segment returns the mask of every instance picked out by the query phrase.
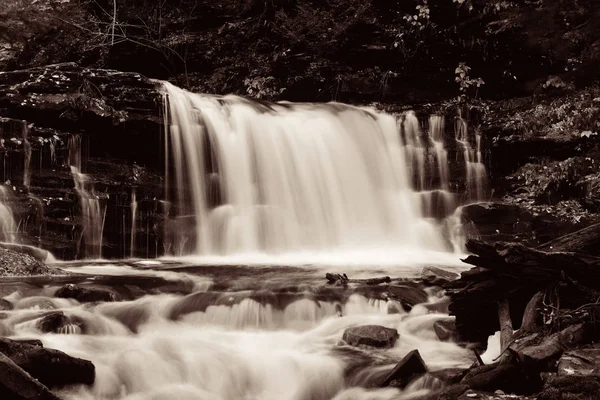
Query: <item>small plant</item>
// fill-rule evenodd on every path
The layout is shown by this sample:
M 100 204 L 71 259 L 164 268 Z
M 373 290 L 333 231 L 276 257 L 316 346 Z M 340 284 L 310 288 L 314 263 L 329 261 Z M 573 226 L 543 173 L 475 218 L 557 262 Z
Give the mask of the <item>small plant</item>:
M 476 88 L 475 95 L 476 99 L 478 90 L 481 86 L 485 84 L 482 78 L 471 78 L 469 74 L 471 69 L 471 68 L 465 64 L 467 63 L 461 62 L 455 70 L 455 80 L 459 85 L 459 89 L 461 93 L 458 100 L 464 100 L 467 96 L 469 89 Z
M 430 10 L 426 0 L 424 0 L 422 5 L 416 5 L 416 11 L 414 15 L 406 14 L 403 18 L 407 23 L 408 25 L 421 30 L 425 29 L 429 25 L 430 21 Z

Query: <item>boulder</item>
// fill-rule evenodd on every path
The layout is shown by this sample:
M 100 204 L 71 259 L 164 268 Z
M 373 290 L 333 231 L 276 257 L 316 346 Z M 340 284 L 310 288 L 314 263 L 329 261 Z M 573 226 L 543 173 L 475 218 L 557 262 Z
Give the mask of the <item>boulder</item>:
M 418 350 L 413 350 L 402 359 L 396 365 L 385 377 L 380 384 L 381 387 L 385 387 L 391 385 L 399 388 L 403 388 L 413 380 L 428 372 L 428 370 Z
M 581 348 L 565 352 L 559 360 L 558 367 L 558 375 L 600 375 L 600 346 L 596 345 L 586 348 Z
M 85 285 L 83 286 L 72 284 L 66 284 L 55 292 L 55 297 L 64 298 L 72 298 L 82 303 L 91 302 L 106 302 L 119 301 L 120 297 L 117 293 L 106 288 L 97 287 Z
M 57 311 L 48 314 L 39 319 L 36 324 L 36 328 L 45 333 L 57 333 L 61 327 L 69 323 L 69 319 L 65 316 L 63 312 Z
M 363 325 L 365 326 L 352 327 L 345 330 L 343 336 L 343 340 L 351 346 L 358 346 L 362 345 L 380 348 L 392 348 L 399 337 L 398 330 L 376 325 Z
M 61 351 L 40 347 L 38 342 L 15 341 L 4 338 L 0 338 L 0 352 L 10 358 L 14 363 L 45 385 L 49 387 L 60 387 L 73 384 L 81 384 L 90 385 L 94 383 L 95 379 L 95 366 L 89 361 L 72 357 Z
M 8 357 L 0 352 L 0 398 L 8 400 L 59 400 L 58 397 L 51 393 L 47 388 L 16 364 Z
M 14 359 L 18 365 L 48 387 L 60 387 L 68 385 L 77 384 L 92 385 L 95 380 L 95 367 L 90 361 L 78 358 L 72 357 L 58 350 L 35 347 L 27 352 L 24 357 Z
M 9 301 L 5 299 L 0 299 L 0 310 L 12 310 L 14 307 L 14 305 Z
M 449 282 L 460 278 L 459 274 L 454 272 L 445 270 L 441 268 L 432 266 L 427 266 L 422 270 L 421 277 L 426 284 L 434 286 L 441 286 Z

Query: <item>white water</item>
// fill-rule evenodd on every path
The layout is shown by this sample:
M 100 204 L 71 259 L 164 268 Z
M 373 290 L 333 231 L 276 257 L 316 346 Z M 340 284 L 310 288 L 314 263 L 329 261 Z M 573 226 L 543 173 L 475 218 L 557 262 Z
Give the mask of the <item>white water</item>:
M 5 187 L 4 185 L 0 185 L 0 241 L 5 242 L 11 243 L 15 243 L 17 239 L 17 228 L 11 208 L 6 204 L 10 198 L 12 194 L 9 188 Z
M 423 251 L 450 251 L 458 246 L 450 244 L 446 223 L 432 218 L 442 210 L 442 217 L 450 215 L 454 208 L 453 198 L 448 189 L 447 159 L 442 138 L 444 127 L 443 119 L 432 117 L 430 124 L 431 136 L 439 172 L 439 188 L 429 188 L 427 181 L 427 151 L 419 121 L 411 111 L 397 121 L 393 116 L 341 104 L 314 105 L 308 104 L 261 104 L 233 96 L 220 97 L 192 94 L 165 82 L 164 86 L 168 127 L 166 131 L 167 187 L 166 208 L 172 212 L 166 247 L 176 255 L 193 254 L 205 256 L 265 255 L 274 256 L 309 253 L 317 260 L 324 254 L 343 255 L 348 253 L 383 251 L 397 253 L 399 249 Z M 213 205 L 216 190 L 221 201 Z
M 135 188 L 131 188 L 131 202 L 130 206 L 131 212 L 131 221 L 130 244 L 130 256 L 132 259 L 135 255 L 136 246 L 135 244 L 137 224 L 137 207 L 138 205 L 136 196 L 136 192 Z
M 21 298 L 18 294 L 8 298 L 15 303 L 16 310 L 8 312 L 8 318 L 0 322 L 0 330 L 7 330 L 17 337 L 40 338 L 46 347 L 60 349 L 73 356 L 91 360 L 96 368 L 96 383 L 91 387 L 74 387 L 58 392 L 63 398 L 76 400 L 169 399 L 262 400 L 401 399 L 422 389 L 416 385 L 402 393 L 396 389 L 368 390 L 353 387 L 344 376 L 344 370 L 357 354 L 355 350 L 339 344 L 344 330 L 349 327 L 366 324 L 377 324 L 397 329 L 401 335 L 394 348 L 383 351 L 357 351 L 387 362 L 385 367 L 367 368 L 350 381 L 368 383 L 370 376 L 378 377 L 409 351 L 417 348 L 431 370 L 452 367 L 466 367 L 472 363 L 472 353 L 453 344 L 438 341 L 433 331 L 434 321 L 450 318 L 442 314 L 427 314 L 418 306 L 408 315 L 399 304 L 352 295 L 344 303 L 303 299 L 293 301 L 283 308 L 244 298 L 244 292 L 220 294 L 220 299 L 205 304 L 201 301 L 192 302 L 199 310 L 189 309 L 173 321 L 173 313 L 188 298 L 174 295 L 159 295 L 147 296 L 134 301 L 83 306 L 73 300 L 50 298 L 53 288 L 46 288 L 37 296 Z M 36 321 L 48 307 L 61 309 L 73 322 L 60 329 L 61 334 L 41 334 L 36 328 Z M 227 306 L 232 296 L 240 298 Z
M 94 184 L 86 174 L 82 173 L 81 135 L 71 135 L 68 142 L 69 156 L 69 162 L 76 190 L 80 198 L 81 210 L 80 218 L 83 231 L 83 238 L 85 245 L 85 257 L 91 259 L 98 259 L 102 257 L 103 234 L 106 208 L 101 203 L 99 197 L 95 192 L 94 188 Z
M 455 128 L 455 138 L 463 150 L 463 159 L 465 164 L 467 193 L 468 201 L 475 202 L 485 199 L 485 188 L 487 180 L 487 175 L 485 167 L 483 163 L 481 151 L 481 135 L 478 130 L 471 134 L 466 120 L 460 116 L 456 119 Z M 475 148 L 471 144 L 474 138 L 475 144 Z

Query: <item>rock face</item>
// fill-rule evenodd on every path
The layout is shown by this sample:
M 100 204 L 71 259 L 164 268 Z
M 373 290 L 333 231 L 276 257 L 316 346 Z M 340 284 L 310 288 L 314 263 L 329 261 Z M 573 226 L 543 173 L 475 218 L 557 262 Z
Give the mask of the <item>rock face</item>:
M 82 234 L 81 206 L 70 165 L 70 155 L 80 157 L 82 172 L 95 172 L 90 176 L 101 208 L 105 210 L 103 257 L 146 256 L 152 257 L 159 253 L 162 232 L 160 225 L 162 207 L 157 199 L 163 199 L 161 179 L 163 168 L 160 155 L 162 127 L 160 118 L 162 103 L 157 83 L 134 73 L 80 68 L 73 64 L 64 64 L 0 74 L 0 132 L 4 146 L 0 149 L 7 161 L 0 168 L 9 188 L 3 200 L 12 210 L 16 221 L 26 221 L 20 234 L 23 242 L 46 249 L 61 259 L 81 258 L 86 256 L 86 244 Z M 137 201 L 136 226 L 134 248 L 130 246 L 132 234 L 132 218 L 131 203 L 134 190 Z
M 353 327 L 345 330 L 343 336 L 343 340 L 351 346 L 362 346 L 360 345 L 382 348 L 388 348 L 393 347 L 396 341 L 399 337 L 398 330 L 376 325 L 365 325 L 363 326 Z

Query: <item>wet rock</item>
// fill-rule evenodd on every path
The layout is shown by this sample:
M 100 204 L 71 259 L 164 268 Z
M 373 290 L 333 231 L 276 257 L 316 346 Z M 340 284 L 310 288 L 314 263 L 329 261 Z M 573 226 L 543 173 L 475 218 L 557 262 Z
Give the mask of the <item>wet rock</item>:
M 460 275 L 454 272 L 445 270 L 444 269 L 432 266 L 427 266 L 422 270 L 421 277 L 425 283 L 429 285 L 436 286 L 442 286 L 447 283 L 454 280 L 459 279 Z
M 351 346 L 359 346 L 361 345 L 382 348 L 392 348 L 399 337 L 398 330 L 376 325 L 363 325 L 365 326 L 352 327 L 345 330 L 343 336 L 343 340 Z
M 574 376 L 550 376 L 546 382 L 543 389 L 537 397 L 537 400 L 560 400 L 564 399 L 573 400 L 593 400 L 597 399 L 600 392 L 600 376 L 596 375 Z
M 82 303 L 91 302 L 106 302 L 119 301 L 121 297 L 115 292 L 106 288 L 101 288 L 87 285 L 83 286 L 72 284 L 66 284 L 55 292 L 55 297 L 64 298 L 72 298 Z
M 396 365 L 385 378 L 381 381 L 380 386 L 383 387 L 391 385 L 399 388 L 403 388 L 410 382 L 416 378 L 425 374 L 428 370 L 418 350 L 414 350 L 409 353 L 400 361 Z
M 51 393 L 47 388 L 16 364 L 7 356 L 0 353 L 0 398 L 8 400 L 59 400 L 58 397 Z
M 422 288 L 415 285 L 401 284 L 396 285 L 389 285 L 386 290 L 387 297 L 392 300 L 396 300 L 400 302 L 405 306 L 410 309 L 416 305 L 427 302 L 428 296 L 426 292 Z
M 600 375 L 600 346 L 596 345 L 588 348 L 581 348 L 566 352 L 560 358 L 558 365 L 558 375 Z
M 72 384 L 81 384 L 90 385 L 94 383 L 95 379 L 95 366 L 89 361 L 73 357 L 57 350 L 44 348 L 37 345 L 24 342 L 19 342 L 4 338 L 0 338 L 0 352 L 6 355 L 16 364 L 32 376 L 48 387 L 60 387 Z
M 72 357 L 58 350 L 41 348 L 36 347 L 26 353 L 25 357 L 13 359 L 18 365 L 48 387 L 61 387 L 66 385 L 77 384 L 92 385 L 95 380 L 95 367 L 90 361 Z
M 0 299 L 0 310 L 12 310 L 14 307 L 14 305 L 9 301 L 5 299 Z
M 48 314 L 41 318 L 37 321 L 36 326 L 41 332 L 48 333 L 57 333 L 60 329 L 60 328 L 69 323 L 69 319 L 65 316 L 63 312 L 57 311 Z
M 457 341 L 458 335 L 454 319 L 446 319 L 437 321 L 433 324 L 433 328 L 437 336 L 440 341 L 449 342 L 453 342 Z

